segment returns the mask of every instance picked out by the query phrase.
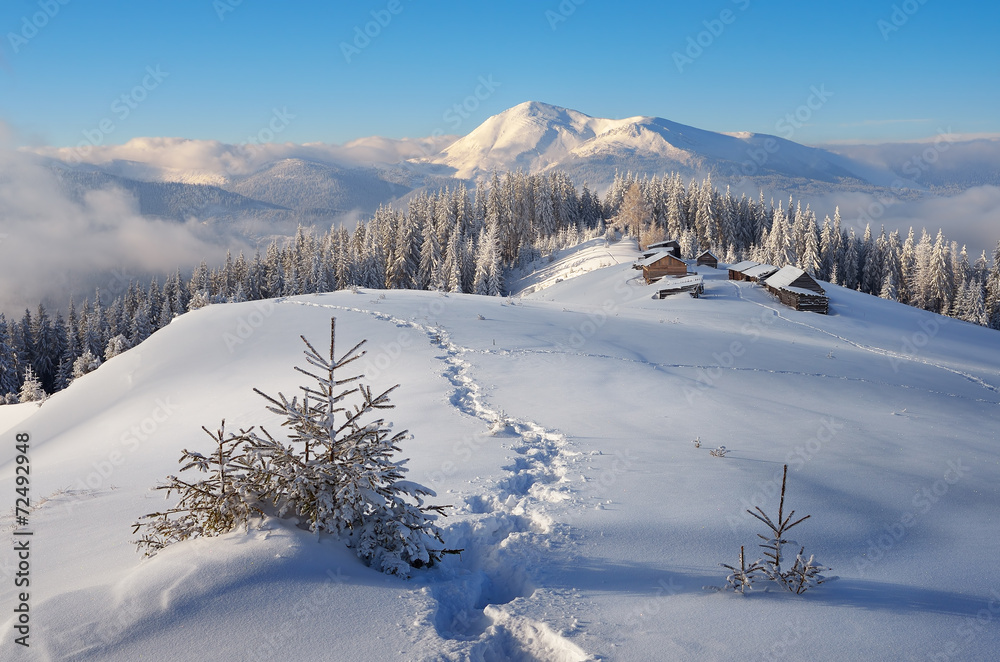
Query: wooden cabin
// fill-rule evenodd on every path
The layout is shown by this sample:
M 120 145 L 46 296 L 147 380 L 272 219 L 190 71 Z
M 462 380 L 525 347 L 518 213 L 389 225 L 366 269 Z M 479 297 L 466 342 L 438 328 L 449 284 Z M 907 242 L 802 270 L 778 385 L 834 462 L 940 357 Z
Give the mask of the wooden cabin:
M 756 262 L 748 260 L 731 265 L 728 270 L 729 276 L 729 280 L 735 280 L 739 281 L 746 280 L 742 272 L 747 269 L 760 265 Z
M 647 285 L 653 282 L 657 279 L 666 276 L 683 276 L 687 274 L 687 264 L 670 253 L 665 251 L 661 251 L 636 263 L 642 269 Z
M 647 246 L 644 252 L 661 251 L 665 250 L 670 253 L 676 258 L 680 259 L 681 255 L 681 247 L 679 241 L 675 240 L 664 240 L 666 241 L 656 242 Z
M 797 310 L 828 314 L 829 308 L 829 300 L 824 290 L 814 278 L 799 268 L 787 265 L 763 281 L 765 288 L 779 299 L 781 303 Z
M 766 279 L 777 272 L 780 269 L 774 265 L 760 264 L 746 269 L 742 271 L 743 277 L 741 280 L 752 282 L 757 282 Z
M 718 259 L 711 251 L 707 250 L 696 257 L 696 266 L 708 266 L 715 269 L 718 269 Z

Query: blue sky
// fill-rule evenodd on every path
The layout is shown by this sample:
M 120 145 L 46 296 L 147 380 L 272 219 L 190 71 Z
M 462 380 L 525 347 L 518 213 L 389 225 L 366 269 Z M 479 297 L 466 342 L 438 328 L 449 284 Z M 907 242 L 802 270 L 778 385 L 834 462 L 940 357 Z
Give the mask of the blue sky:
M 885 142 L 935 136 L 940 129 L 965 134 L 1000 134 L 1000 8 L 995 3 L 855 0 L 816 3 L 725 0 L 692 3 L 573 0 L 479 2 L 408 0 L 279 3 L 250 0 L 187 0 L 161 1 L 5 0 L 0 9 L 0 115 L 22 144 L 76 145 L 86 137 L 117 145 L 137 136 L 172 136 L 240 143 L 269 125 L 276 110 L 293 116 L 273 140 L 281 142 L 344 142 L 364 136 L 415 137 L 440 132 L 465 134 L 491 115 L 526 100 L 539 100 L 603 117 L 654 115 L 711 130 L 774 133 L 808 144 L 841 141 Z

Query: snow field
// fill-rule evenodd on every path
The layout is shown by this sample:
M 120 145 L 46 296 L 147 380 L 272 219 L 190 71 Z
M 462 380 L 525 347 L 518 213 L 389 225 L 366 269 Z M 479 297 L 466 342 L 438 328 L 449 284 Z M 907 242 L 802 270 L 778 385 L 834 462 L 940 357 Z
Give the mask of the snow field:
M 521 284 L 526 296 L 506 299 L 419 292 L 365 290 L 205 308 L 188 314 L 26 415 L 0 410 L 0 423 L 32 434 L 34 555 L 30 660 L 253 659 L 585 660 L 590 659 L 988 659 L 999 642 L 989 582 L 1000 502 L 996 428 L 1000 351 L 991 331 L 830 286 L 831 316 L 792 312 L 754 285 L 728 283 L 723 272 L 704 268 L 706 296 L 656 300 L 630 267 L 635 246 L 594 241 L 564 255 Z M 335 314 L 340 351 L 367 337 L 369 354 L 359 362 L 375 389 L 401 384 L 385 417 L 414 436 L 402 445 L 412 480 L 432 486 L 452 513 L 442 521 L 448 546 L 465 550 L 405 582 L 370 571 L 339 541 L 315 537 L 285 521 L 266 521 L 262 529 L 180 544 L 142 562 L 131 544 L 131 522 L 165 503 L 149 489 L 176 470 L 180 450 L 209 443 L 200 427 L 278 426 L 250 387 L 293 395 L 301 379 L 291 366 L 301 363 L 299 334 L 323 344 Z M 755 559 L 758 527 L 745 508 L 776 510 L 781 464 L 789 463 L 788 507 L 810 517 L 793 536 L 841 579 L 802 596 L 759 592 L 743 597 L 704 589 L 721 585 L 742 544 Z M 0 484 L 10 485 L 12 449 L 1 447 Z M 708 453 L 721 444 L 732 451 L 723 459 Z M 0 602 L 12 599 L 5 581 Z M 9 619 L 0 640 L 10 640 Z

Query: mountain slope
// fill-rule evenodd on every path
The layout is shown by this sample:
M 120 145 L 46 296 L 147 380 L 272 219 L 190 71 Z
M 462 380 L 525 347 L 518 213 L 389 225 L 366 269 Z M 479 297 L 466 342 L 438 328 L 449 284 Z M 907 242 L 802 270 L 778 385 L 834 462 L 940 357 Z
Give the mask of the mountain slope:
M 993 332 L 830 285 L 831 316 L 792 312 L 753 285 L 727 282 L 723 271 L 705 270 L 706 296 L 656 300 L 630 267 L 635 246 L 593 241 L 521 282 L 532 293 L 512 299 L 401 291 L 358 291 L 209 307 L 185 315 L 53 398 L 11 429 L 31 434 L 32 647 L 21 656 L 29 660 L 451 659 L 736 659 L 749 652 L 814 660 L 901 659 L 938 654 L 987 660 L 1000 642 L 996 629 L 975 622 L 997 602 L 982 579 L 992 563 L 1000 489 L 995 416 L 1000 397 L 1000 354 Z M 302 362 L 300 334 L 322 345 L 334 314 L 341 348 L 368 337 L 368 355 L 358 363 L 376 388 L 402 383 L 385 417 L 414 436 L 403 444 L 411 479 L 431 486 L 454 511 L 443 523 L 448 544 L 466 551 L 405 581 L 374 573 L 339 543 L 272 520 L 263 528 L 174 546 L 142 562 L 129 542 L 134 518 L 163 506 L 162 495 L 148 490 L 176 467 L 181 448 L 207 449 L 211 442 L 198 427 L 279 426 L 250 387 L 292 395 L 301 380 L 291 367 Z M 797 540 L 842 578 L 798 598 L 777 592 L 734 597 L 702 588 L 725 582 L 719 562 L 734 563 L 741 544 L 753 555 L 759 528 L 744 510 L 753 505 L 777 509 L 775 476 L 789 463 L 788 507 L 813 517 L 795 529 Z M 0 449 L 0 484 L 13 485 L 15 448 Z M 7 647 L 14 621 L 8 616 L 0 632 Z M 7 581 L 0 602 L 13 604 L 13 584 Z M 731 449 L 724 459 L 708 455 L 719 444 Z
M 307 161 L 300 159 L 285 159 L 246 177 L 235 178 L 225 188 L 247 197 L 313 215 L 318 214 L 334 216 L 357 210 L 371 213 L 381 204 L 406 194 L 411 188 L 386 179 L 384 174 L 375 168 L 344 168 L 329 164 Z
M 176 182 L 149 182 L 125 178 L 98 171 L 84 171 L 59 169 L 55 171 L 71 197 L 75 199 L 83 199 L 89 191 L 112 188 L 123 190 L 135 199 L 139 214 L 149 217 L 156 217 L 182 221 L 191 216 L 207 219 L 234 214 L 282 210 L 281 206 L 252 198 L 211 185 L 193 185 Z

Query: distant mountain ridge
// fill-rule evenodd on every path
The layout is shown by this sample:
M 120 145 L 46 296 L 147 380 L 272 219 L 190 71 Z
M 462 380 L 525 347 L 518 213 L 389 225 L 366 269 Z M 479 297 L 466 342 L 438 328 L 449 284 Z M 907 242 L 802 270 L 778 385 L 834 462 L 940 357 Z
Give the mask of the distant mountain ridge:
M 520 169 L 535 174 L 558 169 L 602 194 L 618 172 L 658 175 L 676 171 L 686 178 L 711 174 L 717 185 L 735 184 L 738 188 L 810 195 L 856 191 L 875 193 L 893 188 L 894 196 L 917 195 L 930 188 L 952 192 L 979 185 L 1000 183 L 1000 140 L 979 140 L 937 147 L 939 159 L 914 163 L 913 152 L 927 149 L 927 145 L 833 146 L 828 149 L 805 146 L 777 136 L 746 132 L 718 133 L 655 117 L 601 118 L 537 101 L 527 101 L 488 118 L 466 136 L 413 139 L 363 138 L 344 145 L 307 144 L 227 145 L 218 142 L 165 138 L 137 138 L 124 145 L 96 147 L 82 158 L 70 149 L 39 148 L 34 152 L 76 190 L 117 186 L 136 196 L 141 213 L 170 219 L 233 223 L 250 216 L 279 234 L 298 223 L 322 223 L 372 214 L 380 204 L 400 203 L 420 192 L 488 178 L 493 172 Z
M 888 186 L 895 177 L 889 169 L 872 167 L 826 150 L 804 146 L 776 136 L 746 132 L 730 134 L 707 131 L 660 118 L 639 116 L 618 120 L 592 117 L 579 112 L 533 101 L 520 104 L 488 119 L 466 136 L 445 148 L 440 154 L 415 161 L 444 167 L 457 178 L 476 179 L 493 170 L 521 168 L 534 173 L 556 168 L 572 173 L 594 174 L 599 188 L 616 169 L 655 174 L 672 171 L 690 174 L 711 172 L 727 178 L 774 176 L 809 179 L 829 183 L 851 181 L 878 186 Z

